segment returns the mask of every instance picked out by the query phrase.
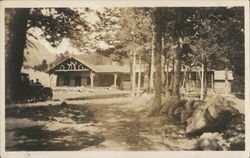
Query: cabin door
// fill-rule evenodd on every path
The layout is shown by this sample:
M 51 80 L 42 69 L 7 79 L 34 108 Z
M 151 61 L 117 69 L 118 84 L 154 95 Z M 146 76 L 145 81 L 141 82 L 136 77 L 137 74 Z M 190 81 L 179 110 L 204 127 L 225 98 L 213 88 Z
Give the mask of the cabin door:
M 75 76 L 75 86 L 81 86 L 81 76 Z

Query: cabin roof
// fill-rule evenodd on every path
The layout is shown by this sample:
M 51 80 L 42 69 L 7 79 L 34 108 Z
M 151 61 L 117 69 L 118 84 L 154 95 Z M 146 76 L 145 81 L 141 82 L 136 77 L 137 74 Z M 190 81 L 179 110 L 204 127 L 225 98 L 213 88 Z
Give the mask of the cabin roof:
M 130 73 L 130 69 L 128 65 L 121 66 L 117 65 L 95 65 L 91 64 L 83 59 L 84 58 L 73 56 L 69 56 L 67 57 L 63 60 L 58 63 L 47 71 L 50 73 L 53 73 L 56 67 L 63 63 L 64 62 L 69 58 L 73 58 L 81 63 L 86 66 L 93 71 L 97 73 Z M 136 70 L 138 73 L 139 69 L 139 65 L 136 66 Z M 143 71 L 143 68 L 141 68 L 141 71 Z
M 67 60 L 67 59 L 72 58 L 73 58 L 81 63 L 86 66 L 93 71 L 97 73 L 130 73 L 130 70 L 129 65 L 120 66 L 118 65 L 94 65 L 88 62 L 81 57 L 73 56 L 72 55 L 65 58 L 65 59 L 55 65 L 55 66 L 48 70 L 48 73 L 53 73 L 55 70 L 57 66 L 58 66 Z M 214 80 L 225 80 L 226 78 L 226 71 L 224 70 L 208 70 L 210 71 L 214 71 Z M 227 76 L 228 80 L 233 80 L 233 76 L 232 71 L 227 71 Z M 139 65 L 136 65 L 136 72 L 139 72 Z M 141 66 L 141 72 L 144 72 L 145 70 L 144 66 Z M 192 68 L 192 72 L 195 72 L 199 70 L 196 68 Z M 184 70 L 185 69 L 181 70 L 184 71 Z M 170 69 L 169 70 L 170 72 Z
M 111 65 L 110 65 L 95 65 L 95 66 L 98 70 L 97 72 L 102 73 L 111 72 L 109 73 L 116 72 L 125 73 L 129 73 L 130 71 L 128 66 Z
M 95 66 L 85 61 L 72 56 L 69 56 L 67 57 L 63 60 L 59 62 L 56 64 L 54 65 L 56 66 L 54 66 L 47 71 L 49 73 L 53 73 L 55 71 L 56 67 L 57 67 L 68 59 L 70 58 L 74 58 L 76 60 L 80 62 L 86 66 L 90 69 L 96 72 L 97 68 L 96 70 Z

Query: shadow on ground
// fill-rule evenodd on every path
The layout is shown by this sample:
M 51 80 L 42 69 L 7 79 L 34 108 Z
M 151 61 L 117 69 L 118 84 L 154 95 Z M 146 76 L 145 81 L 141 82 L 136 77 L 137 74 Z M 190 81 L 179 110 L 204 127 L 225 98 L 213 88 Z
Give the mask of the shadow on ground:
M 91 109 L 90 111 L 87 106 L 82 106 L 70 104 L 60 104 L 58 105 L 39 106 L 27 107 L 20 107 L 6 108 L 6 117 L 19 118 L 26 118 L 30 119 L 34 121 L 42 120 L 43 121 L 54 121 L 56 116 L 57 117 L 66 117 L 71 119 L 75 122 L 77 123 L 81 123 L 96 122 L 94 118 L 94 113 Z
M 79 127 L 78 124 L 85 125 L 83 124 L 97 123 L 97 121 L 94 117 L 94 112 L 87 107 L 89 106 L 66 104 L 68 103 L 63 103 L 59 105 L 40 106 L 28 107 L 24 107 L 6 108 L 6 118 L 16 121 L 19 120 L 18 122 L 10 123 L 10 121 L 7 121 L 6 126 L 6 150 L 9 151 L 71 151 L 80 150 L 88 147 L 97 145 L 104 141 L 104 137 L 99 133 L 90 133 L 84 129 L 78 130 L 72 127 L 76 126 Z M 54 122 L 57 125 L 63 125 L 62 128 L 55 130 L 51 130 L 44 126 Z M 24 125 L 20 125 L 16 126 L 15 123 L 20 123 Z M 26 124 L 23 120 L 28 120 Z
M 14 130 L 14 131 L 19 143 L 13 146 L 5 148 L 7 149 L 5 150 L 12 151 L 72 151 L 79 150 L 86 147 L 98 145 L 100 143 L 104 141 L 104 137 L 96 135 L 92 135 L 85 131 L 81 131 L 73 130 L 69 128 L 61 129 L 63 130 L 52 131 L 46 130 L 41 126 L 32 126 L 34 127 L 20 128 Z
M 127 97 L 130 95 L 127 93 L 122 93 L 120 94 L 110 94 L 96 95 L 90 96 L 76 97 L 67 98 L 66 100 L 76 100 L 74 101 L 78 100 L 97 99 L 104 99 L 113 98 L 117 97 L 115 98 L 122 97 Z

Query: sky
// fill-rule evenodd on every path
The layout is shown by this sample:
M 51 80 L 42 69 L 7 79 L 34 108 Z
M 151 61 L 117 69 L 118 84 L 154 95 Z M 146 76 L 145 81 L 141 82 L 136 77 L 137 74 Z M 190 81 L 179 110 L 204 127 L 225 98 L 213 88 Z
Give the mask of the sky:
M 49 42 L 48 42 L 41 36 L 42 32 L 41 29 L 37 28 L 30 28 L 28 31 L 34 35 L 38 39 L 33 39 L 35 38 L 29 36 L 26 38 L 30 38 L 32 40 L 36 40 L 47 48 L 50 53 L 56 54 L 63 53 L 66 51 L 67 51 L 73 54 L 78 54 L 83 53 L 78 50 L 78 49 L 74 47 L 70 44 L 69 39 L 65 38 L 62 41 L 57 47 L 52 47 Z M 89 14 L 85 14 L 85 19 L 90 23 L 94 24 L 98 19 L 98 17 L 92 13 L 87 13 Z M 107 43 L 106 45 L 105 42 L 101 41 L 97 44 L 101 47 L 107 47 Z M 102 8 L 94 7 L 96 8 L 89 8 L 91 9 L 101 11 L 104 9 Z M 77 8 L 76 10 L 80 11 L 78 12 L 82 12 L 85 10 L 82 8 Z M 46 15 L 46 12 L 45 13 Z

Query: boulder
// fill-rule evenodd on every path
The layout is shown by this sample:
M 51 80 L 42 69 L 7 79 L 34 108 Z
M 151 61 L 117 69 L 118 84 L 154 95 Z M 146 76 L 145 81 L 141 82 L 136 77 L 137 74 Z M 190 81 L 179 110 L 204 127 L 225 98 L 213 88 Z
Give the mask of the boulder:
M 217 97 L 211 98 L 209 99 L 205 105 L 196 107 L 191 117 L 188 119 L 187 124 L 186 132 L 189 134 L 200 134 L 206 131 L 219 131 L 226 128 L 227 124 L 233 117 L 239 113 L 235 108 L 229 105 L 225 99 L 219 96 L 215 96 Z
M 222 97 L 218 96 L 213 99 L 209 100 L 206 105 L 205 105 L 209 112 L 212 117 L 212 118 L 217 119 L 219 117 L 225 112 L 230 112 L 231 115 L 235 115 L 235 114 L 239 113 L 237 109 L 236 109 L 232 106 L 230 106 L 227 100 Z M 226 114 L 228 113 L 224 113 Z
M 216 151 L 223 150 L 223 149 L 219 142 L 222 138 L 220 134 L 218 133 L 203 133 L 205 134 L 201 135 L 197 142 L 196 147 L 197 150 L 212 151 Z
M 179 100 L 177 97 L 173 96 L 175 97 L 169 97 L 165 99 L 162 105 L 162 108 L 160 112 L 162 114 L 167 114 L 167 117 L 171 119 L 176 121 L 180 121 L 181 119 L 181 112 L 185 109 L 184 106 L 187 102 L 188 101 L 183 99 Z
M 244 133 L 245 131 L 245 123 L 244 123 L 245 121 L 244 114 L 237 114 L 239 115 L 235 115 L 227 124 L 226 127 L 229 129 L 231 129 L 241 133 Z
M 226 139 L 231 139 L 229 138 L 235 137 L 239 135 L 239 132 L 238 132 L 233 129 L 228 129 L 223 132 L 224 136 Z
M 170 115 L 174 115 L 176 110 L 181 107 L 184 108 L 184 106 L 187 101 L 187 100 L 182 99 L 182 100 L 177 101 L 177 103 L 172 105 L 169 109 L 168 114 Z
M 245 150 L 245 138 L 243 137 L 235 137 L 232 141 L 231 143 L 230 141 L 230 150 L 238 151 L 241 150 Z
M 185 106 L 184 104 L 185 109 L 191 109 L 192 108 L 195 101 L 196 100 L 192 100 L 187 102 L 186 102 Z
M 198 106 L 202 106 L 205 105 L 205 101 L 201 100 L 195 100 L 193 106 L 192 104 L 192 109 L 196 109 Z
M 198 106 L 202 105 L 206 102 L 202 100 L 192 100 L 185 103 L 187 104 L 184 105 L 186 109 L 194 109 Z
M 181 119 L 181 123 L 186 123 L 187 119 L 191 117 L 193 113 L 193 109 L 185 109 L 181 111 L 181 116 L 180 114 Z
M 178 107 L 175 109 L 173 116 L 172 114 L 172 116 L 175 120 L 180 121 L 181 121 L 181 115 L 182 111 L 185 111 L 185 108 L 182 106 Z
M 181 112 L 180 116 L 181 120 L 181 123 L 186 123 L 187 119 L 191 117 L 194 111 L 198 106 L 202 106 L 204 103 L 204 101 L 198 100 L 193 100 L 186 102 L 186 104 L 184 105 L 185 109 Z
M 201 107 L 197 107 L 190 118 L 187 119 L 187 123 L 186 132 L 189 134 L 195 134 L 201 130 L 206 127 L 207 123 L 205 116 L 205 112 L 207 112 Z
M 69 107 L 69 105 L 64 101 L 59 105 L 62 107 Z
M 168 114 L 170 109 L 172 106 L 177 104 L 178 102 L 178 98 L 174 96 L 170 96 L 172 97 L 166 97 L 168 98 L 164 99 L 160 113 L 163 114 Z

